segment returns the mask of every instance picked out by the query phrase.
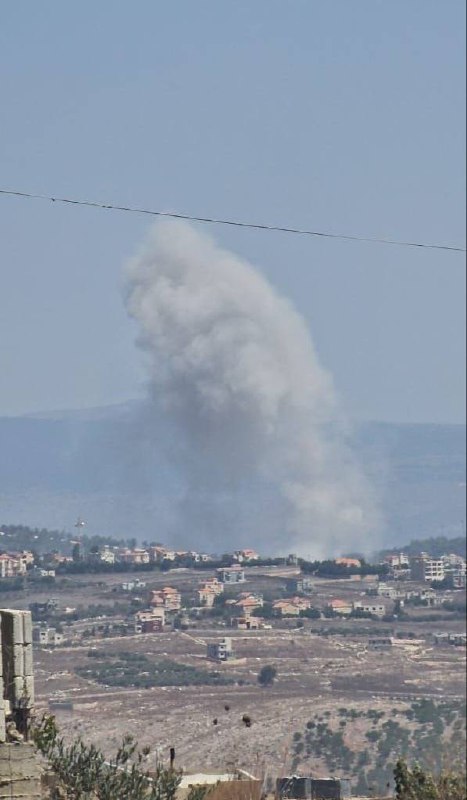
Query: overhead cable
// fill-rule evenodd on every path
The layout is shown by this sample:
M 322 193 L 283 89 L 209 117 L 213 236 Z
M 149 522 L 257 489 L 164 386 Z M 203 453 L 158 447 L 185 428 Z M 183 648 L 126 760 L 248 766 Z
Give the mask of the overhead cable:
M 107 210 L 143 214 L 158 217 L 164 217 L 211 224 L 224 225 L 256 230 L 280 232 L 308 236 L 391 245 L 403 247 L 420 248 L 461 252 L 466 252 L 466 248 L 450 245 L 422 242 L 406 241 L 375 237 L 334 233 L 275 225 L 271 225 L 219 218 L 197 216 L 175 212 L 161 211 L 92 201 L 30 193 L 17 190 L 5 189 L 0 188 L 0 194 L 31 199 L 37 199 L 66 204 L 96 208 Z

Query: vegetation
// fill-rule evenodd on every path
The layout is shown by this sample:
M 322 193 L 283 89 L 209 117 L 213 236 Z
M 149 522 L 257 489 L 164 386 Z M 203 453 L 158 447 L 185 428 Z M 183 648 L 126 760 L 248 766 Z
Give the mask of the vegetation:
M 317 577 L 338 578 L 344 579 L 356 574 L 361 576 L 370 575 L 377 575 L 382 577 L 388 574 L 390 568 L 385 564 L 369 564 L 364 559 L 360 559 L 361 563 L 361 567 L 350 567 L 343 564 L 337 564 L 334 560 L 314 561 L 310 562 L 300 558 L 299 562 L 303 573 L 308 574 L 316 575 Z
M 120 652 L 112 656 L 99 651 L 90 650 L 88 654 L 94 661 L 91 667 L 79 667 L 75 670 L 79 676 L 86 679 L 95 681 L 106 686 L 148 688 L 159 686 L 221 685 L 230 685 L 233 681 L 216 671 L 208 671 L 202 670 L 166 659 L 154 662 L 142 654 L 131 652 Z
M 394 780 L 397 800 L 466 800 L 467 785 L 465 773 L 459 769 L 442 770 L 439 774 L 434 775 L 424 770 L 416 763 L 411 769 L 404 760 L 399 759 L 394 770 Z
M 261 686 L 266 687 L 271 686 L 274 682 L 277 675 L 277 670 L 274 666 L 270 665 L 264 665 L 260 671 L 257 678 L 258 682 Z
M 432 557 L 437 558 L 448 553 L 452 553 L 464 557 L 466 553 L 466 540 L 465 536 L 461 536 L 450 538 L 443 536 L 438 536 L 425 539 L 411 540 L 408 545 L 390 550 L 384 550 L 379 554 L 379 558 L 392 553 L 404 552 L 408 555 L 417 555 L 422 552 L 428 552 Z
M 32 733 L 36 747 L 48 761 L 59 782 L 62 797 L 72 800 L 149 800 L 173 800 L 181 779 L 181 773 L 158 765 L 151 778 L 143 766 L 149 754 L 149 748 L 138 750 L 137 744 L 130 735 L 124 738 L 115 758 L 107 760 L 102 752 L 93 745 L 86 744 L 79 738 L 67 747 L 59 733 L 53 716 L 46 715 Z
M 421 770 L 431 770 L 434 774 L 443 775 L 443 754 L 448 751 L 451 756 L 465 743 L 465 708 L 461 702 L 438 702 L 428 699 L 421 699 L 402 709 L 393 709 L 388 713 L 374 709 L 339 708 L 333 718 L 316 715 L 307 723 L 304 731 L 293 734 L 294 756 L 292 768 L 311 769 L 307 762 L 317 758 L 324 762 L 328 770 L 349 776 L 356 794 L 369 795 L 373 789 L 387 794 L 387 789 L 393 782 L 394 763 L 402 756 L 419 763 Z M 400 794 L 401 800 L 419 800 L 419 795 Z M 450 795 L 435 794 L 430 800 L 446 800 Z M 368 721 L 363 741 L 361 719 Z M 358 730 L 352 726 L 358 719 Z M 420 796 L 420 800 L 428 800 L 425 796 Z

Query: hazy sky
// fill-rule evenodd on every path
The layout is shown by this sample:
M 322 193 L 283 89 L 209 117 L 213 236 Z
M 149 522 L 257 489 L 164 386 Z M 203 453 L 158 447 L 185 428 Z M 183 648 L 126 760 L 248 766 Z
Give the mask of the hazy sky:
M 1 186 L 9 188 L 329 231 L 464 245 L 465 199 L 464 0 L 220 0 L 124 1 L 3 0 L 0 10 L 0 102 Z M 458 254 L 209 227 L 220 243 L 259 266 L 265 275 L 305 315 L 324 366 L 331 371 L 350 417 L 403 421 L 462 422 L 464 411 L 465 337 L 464 258 Z M 147 232 L 148 218 L 0 197 L 0 414 L 16 414 L 40 410 L 101 405 L 139 396 L 144 392 L 144 370 L 121 298 L 121 268 Z

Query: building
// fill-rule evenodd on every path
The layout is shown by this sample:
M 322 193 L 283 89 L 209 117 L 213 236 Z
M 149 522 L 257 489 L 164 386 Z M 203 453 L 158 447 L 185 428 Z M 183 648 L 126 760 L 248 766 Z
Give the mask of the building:
M 61 646 L 64 642 L 64 635 L 56 630 L 55 628 L 44 625 L 33 626 L 33 642 L 37 643 L 43 646 Z
M 123 582 L 121 585 L 122 590 L 127 592 L 131 592 L 136 590 L 145 589 L 146 587 L 146 582 L 140 580 L 137 578 L 131 581 Z
M 243 568 L 239 564 L 231 567 L 223 567 L 218 569 L 217 572 L 220 581 L 224 584 L 228 584 L 230 585 L 245 582 L 245 573 Z
M 288 800 L 293 798 L 295 800 L 343 800 L 343 798 L 350 795 L 346 782 L 332 778 L 324 779 L 317 779 L 310 777 L 289 776 L 277 779 L 276 784 L 276 796 L 281 800 Z
M 437 646 L 445 646 L 449 645 L 458 647 L 461 646 L 465 647 L 467 644 L 467 635 L 464 633 L 440 633 L 438 634 L 434 634 L 433 637 L 434 641 Z
M 388 564 L 390 568 L 395 569 L 408 569 L 410 566 L 410 562 L 409 558 L 406 554 L 401 552 L 396 554 L 389 554 L 384 557 L 384 562 Z
M 373 651 L 386 651 L 392 649 L 393 645 L 393 641 L 392 637 L 371 637 L 368 641 L 368 650 Z
M 357 613 L 368 614 L 381 618 L 385 616 L 387 612 L 386 606 L 382 604 L 366 602 L 357 602 L 352 604 L 353 606 L 353 611 Z
M 434 582 L 443 581 L 445 577 L 445 565 L 442 558 L 437 559 L 431 558 L 427 553 L 423 553 L 418 556 L 412 557 L 410 560 L 410 568 L 412 580 L 416 580 L 430 582 Z
M 159 607 L 164 608 L 164 610 L 168 612 L 173 611 L 179 611 L 181 607 L 181 594 L 177 589 L 170 587 L 165 587 L 159 590 L 152 590 L 151 594 L 150 605 L 152 607 Z
M 300 612 L 310 608 L 310 601 L 304 597 L 295 597 L 275 601 L 272 605 L 273 612 L 276 616 L 285 617 L 296 617 L 300 616 Z
M 466 560 L 460 556 L 452 554 L 442 556 L 445 572 L 445 577 L 452 589 L 466 589 Z
M 235 607 L 244 613 L 242 614 L 249 616 L 255 609 L 263 607 L 263 596 L 255 593 L 241 593 L 238 598 L 235 602 Z
M 235 560 L 241 563 L 250 563 L 259 560 L 260 558 L 259 554 L 255 551 L 251 549 L 245 549 L 243 550 L 235 551 L 233 555 Z
M 257 630 L 261 628 L 264 619 L 257 617 L 253 617 L 248 615 L 244 616 L 234 617 L 231 622 L 232 627 L 234 627 L 240 630 Z
M 91 561 L 99 563 L 103 563 L 113 565 L 116 561 L 116 551 L 108 545 L 104 545 L 104 546 L 95 552 L 90 553 L 89 557 Z
M 27 569 L 27 565 L 25 561 L 21 556 L 21 554 L 13 553 L 4 553 L 0 555 L 0 578 L 18 577 L 26 574 Z
M 348 568 L 355 568 L 359 569 L 361 566 L 361 561 L 355 558 L 351 558 L 339 557 L 341 558 L 336 558 L 334 563 L 338 565 L 344 566 Z
M 397 586 L 392 585 L 384 583 L 379 583 L 376 590 L 378 596 L 393 600 L 401 599 L 405 599 L 407 593 L 405 592 Z
M 162 631 L 165 623 L 165 613 L 163 608 L 158 608 L 154 609 L 151 609 L 135 612 L 135 633 L 145 633 Z
M 214 604 L 216 597 L 224 591 L 224 585 L 215 577 L 206 580 L 201 583 L 197 591 L 198 601 L 201 605 L 211 608 Z
M 232 645 L 232 639 L 225 637 L 218 643 L 207 643 L 207 658 L 216 661 L 225 662 L 233 658 L 234 656 Z
M 342 616 L 346 616 L 351 614 L 353 610 L 353 605 L 350 601 L 346 601 L 339 599 L 333 599 L 327 604 L 326 609 L 329 611 Z
M 149 551 L 150 561 L 153 563 L 159 563 L 165 560 L 168 561 L 176 561 L 176 555 L 175 551 L 172 551 L 162 545 L 153 545 L 149 547 Z
M 314 582 L 312 578 L 308 576 L 299 576 L 299 577 L 291 579 L 287 581 L 286 586 L 287 591 L 291 593 L 306 594 L 311 594 L 314 590 Z

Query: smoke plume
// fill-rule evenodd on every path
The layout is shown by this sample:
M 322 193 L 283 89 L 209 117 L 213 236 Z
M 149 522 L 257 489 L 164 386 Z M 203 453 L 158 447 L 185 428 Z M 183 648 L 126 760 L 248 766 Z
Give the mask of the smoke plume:
M 151 402 L 156 412 L 174 429 L 178 465 L 185 489 L 179 503 L 179 529 L 185 542 L 218 552 L 229 543 L 231 548 L 248 543 L 267 553 L 295 552 L 317 558 L 355 549 L 367 550 L 370 535 L 372 548 L 377 518 L 368 486 L 346 443 L 346 429 L 337 405 L 332 380 L 320 364 L 304 320 L 251 265 L 217 246 L 212 239 L 184 223 L 163 221 L 155 225 L 142 249 L 128 265 L 126 277 L 126 306 L 139 328 L 138 343 L 147 354 Z

